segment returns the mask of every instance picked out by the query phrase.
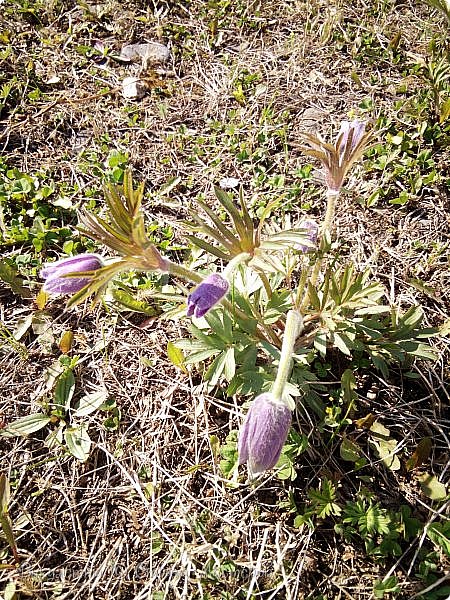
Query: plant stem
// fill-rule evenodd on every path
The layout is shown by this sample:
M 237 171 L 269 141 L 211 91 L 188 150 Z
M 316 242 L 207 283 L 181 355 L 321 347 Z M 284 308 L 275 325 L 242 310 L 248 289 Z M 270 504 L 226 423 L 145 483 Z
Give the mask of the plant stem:
M 263 284 L 266 293 L 269 301 L 272 297 L 272 291 L 269 280 L 265 273 L 261 270 L 257 270 L 257 273 Z
M 332 222 L 334 218 L 335 210 L 337 199 L 339 195 L 339 192 L 334 190 L 328 190 L 327 195 L 327 205 L 326 212 L 322 227 L 323 233 L 331 230 Z
M 296 340 L 303 328 L 303 320 L 301 314 L 296 310 L 291 310 L 287 313 L 286 324 L 283 339 L 279 364 L 275 381 L 271 391 L 276 400 L 283 402 L 283 392 L 291 371 L 292 361 L 292 357 Z
M 308 285 L 314 286 L 316 285 L 323 261 L 323 254 L 325 251 L 327 243 L 327 239 L 331 231 L 332 224 L 334 217 L 336 204 L 339 193 L 338 191 L 328 190 L 327 195 L 327 206 L 322 228 L 321 242 L 320 244 L 319 251 L 321 255 L 317 260 L 309 279 Z M 309 300 L 309 294 L 306 292 L 300 307 L 301 311 L 305 309 Z
M 299 309 L 302 304 L 302 299 L 307 291 L 306 285 L 308 276 L 310 270 L 308 266 L 302 270 L 302 272 L 298 283 L 295 301 L 295 307 Z
M 197 273 L 188 269 L 182 265 L 175 263 L 171 261 L 167 260 L 167 272 L 172 275 L 174 275 L 183 279 L 191 282 L 197 284 L 202 282 L 203 277 Z

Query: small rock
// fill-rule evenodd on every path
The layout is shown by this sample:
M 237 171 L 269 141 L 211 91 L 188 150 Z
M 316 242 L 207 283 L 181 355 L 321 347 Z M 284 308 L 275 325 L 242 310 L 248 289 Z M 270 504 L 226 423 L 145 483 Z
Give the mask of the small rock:
M 144 97 L 147 90 L 145 83 L 137 77 L 126 77 L 122 83 L 122 92 L 125 98 L 133 98 L 140 99 Z
M 144 61 L 148 64 L 166 63 L 170 57 L 169 49 L 165 45 L 155 42 L 150 42 L 148 43 L 132 44 L 123 46 L 119 55 L 119 59 L 125 62 L 131 62 L 140 60 Z
M 239 185 L 240 181 L 237 179 L 233 177 L 224 177 L 219 181 L 219 185 L 222 189 L 226 190 L 227 189 L 231 189 L 235 188 Z
M 54 73 L 47 79 L 45 83 L 48 84 L 56 84 L 60 82 L 61 80 L 61 78 L 55 73 Z

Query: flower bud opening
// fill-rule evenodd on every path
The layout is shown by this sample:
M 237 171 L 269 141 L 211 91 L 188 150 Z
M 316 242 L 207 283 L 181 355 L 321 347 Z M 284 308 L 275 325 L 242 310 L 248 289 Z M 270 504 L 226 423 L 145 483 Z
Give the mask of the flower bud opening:
M 95 254 L 81 254 L 79 255 L 67 258 L 45 265 L 41 271 L 40 275 L 45 281 L 43 290 L 51 294 L 72 294 L 77 292 L 87 285 L 91 279 L 87 277 L 65 277 L 65 275 L 81 272 L 94 271 L 101 268 L 104 264 L 102 258 Z

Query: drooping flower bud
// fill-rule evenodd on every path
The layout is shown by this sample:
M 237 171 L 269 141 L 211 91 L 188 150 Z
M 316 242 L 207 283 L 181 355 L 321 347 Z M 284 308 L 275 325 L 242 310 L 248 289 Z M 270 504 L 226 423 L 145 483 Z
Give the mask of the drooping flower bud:
M 187 302 L 187 316 L 191 316 L 194 315 L 197 319 L 203 316 L 221 300 L 226 294 L 229 288 L 229 284 L 227 280 L 219 274 L 215 273 L 206 277 L 194 290 L 188 297 Z
M 250 477 L 254 477 L 275 466 L 279 458 L 284 444 L 286 440 L 291 422 L 291 410 L 280 401 L 276 400 L 272 393 L 262 393 L 254 399 L 246 416 L 239 435 L 238 446 L 239 464 L 247 463 Z
M 81 272 L 95 271 L 101 268 L 104 264 L 100 256 L 86 253 L 64 259 L 45 265 L 41 271 L 40 275 L 45 281 L 43 288 L 44 291 L 53 294 L 73 294 L 77 292 L 87 285 L 92 280 L 87 277 L 64 277 L 65 275 Z

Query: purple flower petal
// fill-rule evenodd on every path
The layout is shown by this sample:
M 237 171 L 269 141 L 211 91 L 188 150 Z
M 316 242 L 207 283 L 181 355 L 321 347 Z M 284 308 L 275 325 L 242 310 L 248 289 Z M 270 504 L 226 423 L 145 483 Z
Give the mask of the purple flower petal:
M 278 461 L 283 446 L 286 440 L 291 422 L 291 410 L 281 402 L 275 400 L 271 393 L 263 393 L 256 397 L 250 407 L 243 424 L 238 441 L 239 464 L 247 463 L 250 474 L 254 476 L 274 467 Z
M 229 288 L 229 282 L 219 274 L 211 274 L 200 283 L 188 297 L 187 302 L 187 316 L 191 316 L 194 315 L 197 319 L 203 316 L 225 296 Z
M 343 152 L 347 143 L 348 138 L 350 129 L 350 122 L 348 121 L 342 121 L 341 124 L 337 139 L 338 140 L 342 137 L 339 146 L 341 154 L 343 154 Z
M 72 294 L 80 290 L 89 283 L 90 278 L 67 278 L 63 276 L 72 273 L 91 271 L 95 271 L 103 266 L 103 261 L 97 254 L 81 254 L 77 256 L 70 257 L 45 265 L 41 271 L 40 276 L 46 280 L 43 287 L 44 291 L 54 294 Z
M 88 278 L 64 278 L 54 277 L 56 278 L 51 278 L 46 281 L 43 286 L 43 290 L 48 293 L 53 294 L 72 294 L 77 292 L 87 285 L 91 280 Z
M 354 150 L 361 140 L 365 133 L 366 123 L 362 121 L 355 120 L 350 123 L 350 127 L 353 131 L 352 146 L 352 150 Z

